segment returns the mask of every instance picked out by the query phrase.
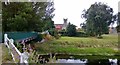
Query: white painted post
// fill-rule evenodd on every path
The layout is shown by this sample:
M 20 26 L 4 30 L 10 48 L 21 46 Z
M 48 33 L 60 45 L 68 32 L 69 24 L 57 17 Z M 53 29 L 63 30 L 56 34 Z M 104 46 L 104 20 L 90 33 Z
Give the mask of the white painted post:
M 13 45 L 14 41 L 13 39 L 12 39 L 10 39 L 10 43 L 12 43 Z
M 7 34 L 4 34 L 4 44 L 7 45 Z
M 26 64 L 24 65 L 28 65 L 28 61 L 27 61 L 29 57 L 28 58 L 29 54 L 30 53 L 25 52 L 21 54 L 20 59 L 20 64 L 23 65 L 24 62 Z

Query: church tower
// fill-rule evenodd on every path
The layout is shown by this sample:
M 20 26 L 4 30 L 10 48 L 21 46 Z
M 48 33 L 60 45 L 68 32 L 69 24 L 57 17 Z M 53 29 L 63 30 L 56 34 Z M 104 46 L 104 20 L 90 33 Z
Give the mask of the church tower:
M 66 30 L 67 26 L 68 22 L 67 24 L 68 19 L 67 18 L 62 20 L 64 21 L 63 25 L 63 28 L 61 28 Z

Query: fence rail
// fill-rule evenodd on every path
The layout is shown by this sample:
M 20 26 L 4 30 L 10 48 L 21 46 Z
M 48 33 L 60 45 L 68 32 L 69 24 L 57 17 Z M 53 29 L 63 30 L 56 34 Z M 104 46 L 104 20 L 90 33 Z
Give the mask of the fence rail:
M 27 61 L 29 57 L 28 56 L 27 54 L 26 56 L 26 52 L 22 53 L 16 48 L 18 47 L 15 47 L 14 42 L 14 40 L 13 39 L 9 39 L 7 34 L 4 34 L 4 43 L 7 47 L 9 50 L 10 55 L 11 53 L 13 60 L 16 62 L 14 63 L 18 63 L 28 65 L 28 61 Z

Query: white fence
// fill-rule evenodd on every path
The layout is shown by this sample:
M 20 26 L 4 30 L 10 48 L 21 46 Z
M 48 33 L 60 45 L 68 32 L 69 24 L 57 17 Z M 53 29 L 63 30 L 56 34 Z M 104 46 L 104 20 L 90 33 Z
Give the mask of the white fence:
M 30 55 L 26 52 L 22 53 L 16 48 L 14 44 L 14 40 L 13 39 L 9 39 L 7 34 L 4 34 L 4 44 L 8 47 L 9 51 L 9 52 L 12 56 L 12 57 L 16 64 L 17 63 L 18 63 L 28 65 L 28 61 L 27 61 L 29 57 L 27 56 Z M 17 62 L 17 61 L 18 61 L 19 62 Z

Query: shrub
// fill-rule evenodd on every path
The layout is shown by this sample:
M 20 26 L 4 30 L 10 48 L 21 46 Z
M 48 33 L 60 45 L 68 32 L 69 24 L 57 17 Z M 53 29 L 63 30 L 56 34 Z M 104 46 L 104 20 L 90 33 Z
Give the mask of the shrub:
M 100 39 L 104 38 L 101 36 L 96 37 L 99 39 Z
M 69 23 L 66 29 L 67 33 L 67 35 L 71 37 L 76 36 L 77 32 L 76 30 L 76 26 L 72 24 Z
M 75 36 L 82 37 L 88 37 L 89 35 L 87 33 L 83 32 L 77 32 L 77 35 Z
M 43 35 L 42 34 L 38 34 L 38 37 L 37 35 L 36 41 L 41 41 L 43 39 Z
M 54 36 L 56 39 L 59 39 L 60 36 L 58 35 L 58 31 L 54 29 L 50 29 L 49 31 L 50 35 Z
M 61 34 L 61 36 L 67 36 L 67 32 L 65 31 L 59 31 L 59 34 Z
M 45 38 L 47 40 L 52 40 L 52 36 L 48 34 L 47 34 Z

